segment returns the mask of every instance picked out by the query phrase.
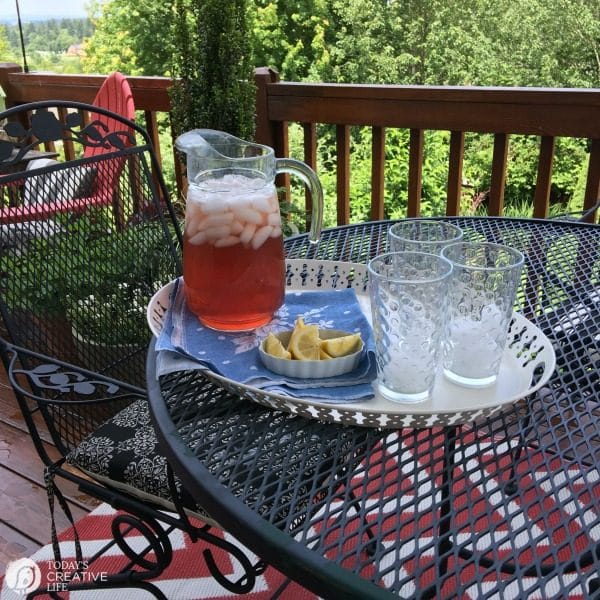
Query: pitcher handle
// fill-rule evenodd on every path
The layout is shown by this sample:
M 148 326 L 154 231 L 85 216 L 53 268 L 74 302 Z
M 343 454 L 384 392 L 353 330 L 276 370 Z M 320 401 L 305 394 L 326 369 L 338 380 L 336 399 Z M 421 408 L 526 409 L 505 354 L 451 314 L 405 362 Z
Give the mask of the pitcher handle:
M 301 161 L 289 158 L 276 158 L 276 173 L 278 174 L 286 172 L 298 176 L 308 188 L 310 192 L 312 200 L 312 212 L 309 236 L 309 240 L 312 244 L 318 242 L 322 226 L 323 214 L 323 193 L 322 186 L 318 177 L 312 168 Z

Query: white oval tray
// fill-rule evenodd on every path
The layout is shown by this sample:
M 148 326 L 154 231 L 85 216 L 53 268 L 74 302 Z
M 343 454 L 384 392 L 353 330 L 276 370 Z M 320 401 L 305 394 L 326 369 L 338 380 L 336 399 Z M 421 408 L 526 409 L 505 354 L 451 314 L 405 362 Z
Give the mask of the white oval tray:
M 232 393 L 244 398 L 278 410 L 324 421 L 360 426 L 388 428 L 446 426 L 468 423 L 480 418 L 489 416 L 537 390 L 547 382 L 555 368 L 555 353 L 549 340 L 537 327 L 518 313 L 514 313 L 496 384 L 488 388 L 474 389 L 457 386 L 438 374 L 431 398 L 418 404 L 401 404 L 387 400 L 376 391 L 373 399 L 345 404 L 329 404 L 312 398 L 295 398 L 270 392 L 242 384 L 205 369 L 206 377 Z M 321 290 L 354 287 L 362 309 L 370 322 L 370 306 L 367 290 L 367 266 L 362 264 L 315 260 L 287 259 L 286 287 L 291 290 Z M 164 317 L 170 305 L 170 297 L 173 286 L 172 282 L 159 290 L 152 298 L 147 309 L 148 323 L 153 334 L 158 337 L 162 329 Z

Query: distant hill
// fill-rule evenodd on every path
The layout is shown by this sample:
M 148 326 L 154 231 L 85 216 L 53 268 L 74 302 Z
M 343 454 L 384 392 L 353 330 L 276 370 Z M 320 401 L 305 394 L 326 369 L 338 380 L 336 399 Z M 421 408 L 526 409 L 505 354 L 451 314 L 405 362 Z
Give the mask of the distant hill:
M 71 19 L 87 19 L 87 14 L 74 14 L 57 15 L 53 14 L 49 15 L 27 16 L 22 15 L 21 18 L 22 23 L 36 22 L 40 22 L 52 20 Z M 17 16 L 4 16 L 0 14 L 0 24 L 5 25 L 17 25 Z
M 71 47 L 70 56 L 81 56 L 81 51 L 75 48 L 76 44 L 81 44 L 85 38 L 90 37 L 93 33 L 93 26 L 90 20 L 86 18 L 68 17 L 66 18 L 55 18 L 25 22 L 23 28 L 23 38 L 27 53 L 33 58 L 35 52 L 62 54 L 67 53 Z M 8 43 L 13 55 L 21 55 L 21 50 L 20 34 L 17 24 L 9 24 L 3 26 Z

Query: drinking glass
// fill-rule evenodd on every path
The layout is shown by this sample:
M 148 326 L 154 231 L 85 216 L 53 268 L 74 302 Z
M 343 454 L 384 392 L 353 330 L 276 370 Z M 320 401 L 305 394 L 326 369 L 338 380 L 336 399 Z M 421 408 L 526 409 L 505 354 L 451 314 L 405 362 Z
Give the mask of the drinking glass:
M 433 220 L 406 220 L 393 224 L 388 231 L 389 244 L 391 252 L 411 251 L 440 254 L 443 247 L 450 244 L 461 240 L 463 236 L 462 230 L 454 224 Z
M 448 297 L 448 316 L 446 334 L 443 351 L 443 373 L 450 381 L 468 387 L 485 387 L 495 384 L 505 346 L 524 260 L 523 254 L 517 250 L 503 245 L 485 242 L 475 243 L 460 242 L 444 247 L 441 255 L 452 263 L 454 270 L 449 284 Z
M 453 267 L 448 260 L 434 254 L 411 252 L 384 253 L 371 260 L 368 266 L 369 274 L 369 286 L 378 376 L 377 385 L 380 392 L 385 398 L 397 402 L 415 403 L 426 400 L 432 392 L 441 356 L 440 349 L 446 317 L 447 286 Z

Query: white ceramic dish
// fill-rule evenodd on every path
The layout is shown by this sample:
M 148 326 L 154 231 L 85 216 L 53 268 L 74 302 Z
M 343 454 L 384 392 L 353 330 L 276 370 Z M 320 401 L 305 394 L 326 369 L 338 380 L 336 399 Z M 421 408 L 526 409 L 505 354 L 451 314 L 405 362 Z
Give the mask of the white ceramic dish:
M 259 346 L 259 355 L 265 367 L 274 372 L 285 376 L 309 379 L 318 379 L 337 376 L 351 372 L 359 365 L 364 346 L 362 340 L 358 350 L 351 354 L 341 357 L 324 360 L 294 360 L 278 358 L 269 354 L 264 351 L 264 339 Z M 319 338 L 324 340 L 349 335 L 349 332 L 330 329 L 319 329 Z M 292 331 L 286 331 L 275 334 L 286 348 Z
M 550 342 L 540 329 L 516 312 L 509 328 L 508 341 L 501 363 L 497 382 L 491 388 L 471 389 L 455 385 L 438 373 L 431 398 L 418 404 L 403 404 L 391 402 L 376 392 L 374 397 L 363 401 L 344 404 L 323 402 L 313 398 L 295 398 L 266 391 L 239 383 L 208 370 L 203 371 L 207 377 L 233 394 L 275 409 L 325 421 L 361 426 L 387 428 L 449 426 L 467 423 L 491 415 L 532 394 L 546 383 L 555 369 L 555 354 Z M 357 294 L 361 308 L 370 322 L 371 317 L 367 287 L 367 269 L 365 264 L 295 259 L 287 261 L 286 283 L 288 290 L 323 290 L 353 287 Z M 170 304 L 171 282 L 159 290 L 150 301 L 147 312 L 149 327 L 157 337 L 161 332 L 164 316 Z

